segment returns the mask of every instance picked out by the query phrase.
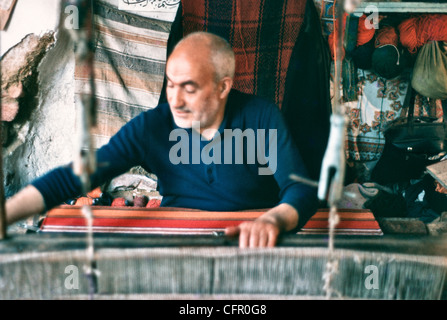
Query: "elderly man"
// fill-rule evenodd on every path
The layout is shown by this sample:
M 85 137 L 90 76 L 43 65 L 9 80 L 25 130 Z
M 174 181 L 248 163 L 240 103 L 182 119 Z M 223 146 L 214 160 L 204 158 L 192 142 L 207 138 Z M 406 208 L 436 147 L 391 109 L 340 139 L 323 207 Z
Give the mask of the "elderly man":
M 91 176 L 92 186 L 97 186 L 137 165 L 157 175 L 163 206 L 201 209 L 211 211 L 234 211 L 259 208 L 272 208 L 254 221 L 245 222 L 236 227 L 226 228 L 226 235 L 239 236 L 240 248 L 274 246 L 279 233 L 299 229 L 316 210 L 316 190 L 288 179 L 291 173 L 306 176 L 300 156 L 293 143 L 278 109 L 275 105 L 232 89 L 235 66 L 234 52 L 224 39 L 208 33 L 200 32 L 185 37 L 176 47 L 168 60 L 166 70 L 168 103 L 142 113 L 128 123 L 104 146 L 97 151 L 98 170 Z M 37 179 L 9 200 L 6 205 L 8 223 L 45 211 L 80 193 L 81 183 L 70 166 L 60 167 Z

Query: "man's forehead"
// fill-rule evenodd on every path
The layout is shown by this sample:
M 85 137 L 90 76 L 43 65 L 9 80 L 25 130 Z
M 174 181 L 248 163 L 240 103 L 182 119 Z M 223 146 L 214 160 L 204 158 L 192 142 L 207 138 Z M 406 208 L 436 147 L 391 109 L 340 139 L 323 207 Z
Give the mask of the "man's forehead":
M 167 63 L 166 74 L 169 81 L 176 82 L 184 82 L 189 81 L 200 82 L 203 80 L 208 80 L 208 77 L 213 76 L 212 67 L 204 60 L 197 59 L 193 59 L 186 57 L 177 56 L 169 59 Z
M 168 73 L 166 73 L 166 77 L 169 82 L 171 82 L 176 85 L 182 85 L 180 86 L 191 85 L 198 86 L 199 84 L 196 80 L 186 75 L 184 76 L 180 76 L 174 77 L 176 76 L 171 77 Z
M 193 81 L 197 81 L 197 79 L 200 79 L 200 73 L 196 70 L 193 68 L 188 67 L 184 64 L 178 64 L 174 65 L 171 63 L 169 63 L 166 70 L 166 77 L 168 80 L 177 84 Z

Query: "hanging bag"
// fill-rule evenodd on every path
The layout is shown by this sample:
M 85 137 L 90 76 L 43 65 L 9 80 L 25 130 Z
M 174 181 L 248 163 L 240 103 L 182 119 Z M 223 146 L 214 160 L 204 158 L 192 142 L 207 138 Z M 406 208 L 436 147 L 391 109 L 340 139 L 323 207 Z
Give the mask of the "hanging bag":
M 413 75 L 411 83 L 412 87 L 420 94 L 427 97 L 435 99 L 447 99 L 447 54 L 442 50 L 438 41 L 429 41 L 421 48 L 416 60 L 413 71 Z
M 447 125 L 444 121 L 440 122 L 434 122 L 439 119 L 432 117 L 414 117 L 414 91 L 409 87 L 403 107 L 408 107 L 408 112 L 407 117 L 397 119 L 391 122 L 384 131 L 385 141 L 385 146 L 382 155 L 372 173 L 372 180 L 381 184 L 401 182 L 421 177 L 424 171 L 426 166 L 437 162 L 446 150 L 447 146 Z

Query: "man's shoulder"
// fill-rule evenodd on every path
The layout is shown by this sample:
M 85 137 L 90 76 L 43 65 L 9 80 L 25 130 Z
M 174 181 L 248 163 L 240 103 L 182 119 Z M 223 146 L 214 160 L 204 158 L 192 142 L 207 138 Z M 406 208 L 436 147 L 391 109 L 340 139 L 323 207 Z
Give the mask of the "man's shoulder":
M 159 105 L 154 108 L 146 110 L 140 113 L 139 116 L 144 122 L 164 123 L 166 124 L 167 123 L 162 121 L 164 120 L 168 120 L 172 119 L 172 117 L 168 103 L 164 103 Z
M 234 89 L 232 89 L 230 93 L 229 100 L 230 103 L 233 103 L 238 105 L 242 107 L 256 107 L 261 108 L 259 107 L 272 108 L 277 108 L 277 106 L 272 102 L 259 96 L 252 94 L 245 93 L 241 91 Z
M 260 116 L 266 114 L 279 113 L 279 108 L 272 102 L 259 96 L 253 94 L 249 94 L 233 89 L 230 94 L 229 98 L 228 103 L 233 110 L 237 110 L 239 114 L 254 117 Z
M 169 117 L 171 116 L 169 104 L 167 103 L 163 103 L 158 105 L 155 107 L 144 112 L 147 114 L 153 114 L 158 116 L 162 116 Z
M 230 94 L 229 98 L 228 103 L 230 107 L 233 111 L 236 117 L 240 117 L 245 119 L 250 122 L 254 121 L 258 123 L 260 120 L 265 121 L 272 117 L 280 116 L 280 111 L 278 107 L 272 102 L 256 95 L 244 93 L 240 91 L 233 89 Z
M 131 120 L 125 126 L 127 130 L 136 130 L 142 134 L 147 134 L 150 132 L 160 132 L 166 130 L 170 130 L 173 124 L 173 121 L 168 104 L 161 104 L 156 107 L 141 112 Z

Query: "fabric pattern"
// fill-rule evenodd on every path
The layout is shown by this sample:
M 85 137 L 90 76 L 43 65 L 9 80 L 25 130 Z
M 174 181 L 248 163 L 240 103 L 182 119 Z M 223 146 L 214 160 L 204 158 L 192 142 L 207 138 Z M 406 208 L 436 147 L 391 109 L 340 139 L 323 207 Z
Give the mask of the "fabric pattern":
M 306 1 L 290 1 L 280 0 L 270 1 L 248 0 L 190 0 L 182 2 L 183 10 L 183 35 L 196 31 L 206 31 L 215 33 L 228 40 L 235 52 L 236 58 L 236 70 L 234 87 L 240 91 L 260 96 L 276 103 L 281 108 L 284 95 L 286 77 L 291 56 L 300 31 L 305 11 Z
M 404 106 L 404 101 L 408 88 L 410 76 L 408 69 L 399 77 L 389 80 L 384 79 L 370 71 L 358 69 L 358 100 L 345 103 L 347 114 L 350 122 L 347 132 L 347 158 L 354 161 L 367 161 L 378 160 L 382 154 L 385 143 L 384 131 L 388 123 L 400 117 L 407 117 L 407 110 Z M 441 122 L 443 116 L 442 101 L 438 99 L 432 99 L 416 94 L 415 99 L 414 116 L 427 116 L 436 118 Z
M 385 140 L 383 132 L 386 124 L 400 116 L 404 102 L 408 86 L 408 74 L 402 76 L 391 80 L 386 80 L 369 71 L 358 69 L 358 100 L 348 102 L 345 104 L 348 117 L 350 122 L 348 126 L 347 135 L 347 159 L 357 161 L 365 161 L 378 160 L 383 151 Z
M 334 11 L 334 1 L 332 0 L 315 0 L 315 3 L 319 10 L 322 22 L 323 34 L 326 36 L 328 36 L 333 32 L 334 28 L 334 19 L 333 15 Z
M 171 26 L 170 22 L 156 20 L 121 11 L 116 8 L 111 0 L 95 1 L 94 14 L 94 25 L 96 32 L 96 41 L 94 63 L 94 74 L 96 93 L 98 123 L 92 134 L 94 148 L 98 148 L 105 144 L 123 125 L 143 111 L 156 107 L 163 85 L 167 42 Z M 89 81 L 88 68 L 79 64 L 75 67 L 76 99 L 80 102 L 80 93 L 89 92 Z
M 212 235 L 218 232 L 223 232 L 226 227 L 236 226 L 245 221 L 251 221 L 264 214 L 266 210 L 223 212 L 189 210 L 174 208 L 161 208 L 157 209 L 93 207 L 92 209 L 94 218 L 92 230 L 96 233 L 150 234 L 165 235 Z M 345 209 L 339 209 L 340 222 L 336 227 L 336 235 L 383 235 L 382 230 L 371 211 L 363 209 L 359 210 Z M 80 207 L 70 206 L 60 206 L 48 212 L 46 217 L 41 226 L 42 232 L 87 232 L 87 223 Z M 329 229 L 328 222 L 328 209 L 320 209 L 305 225 L 299 234 L 328 234 Z
M 439 119 L 435 122 L 441 122 L 443 117 L 443 113 L 442 100 L 438 99 L 432 99 L 423 96 L 419 94 L 416 94 L 415 99 L 415 103 L 414 116 L 418 117 L 423 116 L 429 117 L 433 117 Z M 404 113 L 406 116 L 408 110 L 405 110 Z

